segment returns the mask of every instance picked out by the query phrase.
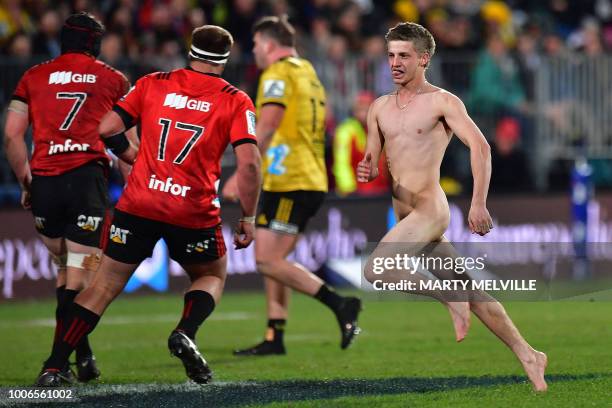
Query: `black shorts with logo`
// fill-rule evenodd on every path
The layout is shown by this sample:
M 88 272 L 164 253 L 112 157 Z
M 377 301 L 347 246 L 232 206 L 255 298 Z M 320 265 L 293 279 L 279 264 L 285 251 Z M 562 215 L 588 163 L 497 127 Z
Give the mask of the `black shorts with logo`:
M 212 228 L 193 229 L 178 226 L 137 216 L 115 209 L 105 228 L 103 239 L 103 246 L 104 254 L 117 261 L 129 264 L 137 264 L 152 255 L 153 248 L 162 237 L 168 246 L 170 257 L 181 264 L 195 264 L 211 262 L 222 257 L 225 253 L 226 249 L 220 224 Z
M 98 162 L 92 162 L 57 176 L 47 176 L 33 175 L 31 186 L 31 205 L 37 231 L 44 236 L 51 238 L 64 238 L 83 245 L 97 247 L 100 243 L 100 236 L 109 203 L 107 181 L 107 168 Z
M 319 191 L 311 191 L 297 190 L 299 191 L 281 192 L 273 192 L 263 191 L 260 198 L 259 207 L 259 214 L 256 220 L 257 227 L 266 228 L 276 232 L 291 234 L 298 234 L 305 230 L 308 220 L 314 216 L 323 203 L 326 193 Z

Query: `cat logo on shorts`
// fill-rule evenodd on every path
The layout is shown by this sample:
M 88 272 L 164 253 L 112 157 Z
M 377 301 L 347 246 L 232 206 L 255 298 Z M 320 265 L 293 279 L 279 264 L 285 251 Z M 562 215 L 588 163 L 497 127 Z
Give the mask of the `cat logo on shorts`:
M 209 248 L 209 241 L 214 241 L 214 238 L 210 238 L 212 239 L 202 241 L 195 243 L 191 243 L 187 244 L 186 252 L 188 253 L 192 253 L 194 251 L 199 253 L 203 253 L 205 250 Z
M 110 239 L 114 242 L 120 244 L 126 244 L 127 239 L 127 235 L 130 234 L 130 231 L 126 229 L 122 229 L 115 226 L 116 225 L 111 225 L 110 234 Z
M 78 216 L 77 221 L 77 226 L 84 230 L 89 231 L 96 231 L 101 221 L 102 221 L 102 217 L 87 216 L 82 214 Z
M 44 223 L 46 220 L 46 218 L 42 217 L 34 217 L 35 221 L 35 228 L 38 230 L 43 230 L 44 228 Z

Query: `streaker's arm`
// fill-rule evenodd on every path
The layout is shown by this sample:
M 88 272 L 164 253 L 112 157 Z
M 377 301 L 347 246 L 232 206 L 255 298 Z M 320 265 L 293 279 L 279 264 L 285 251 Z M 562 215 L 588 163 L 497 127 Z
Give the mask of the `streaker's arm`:
M 4 140 L 4 147 L 8 161 L 23 191 L 28 190 L 31 182 L 31 172 L 29 164 L 27 148 L 25 141 L 25 134 L 29 126 L 28 105 L 21 101 L 13 99 L 9 104 L 4 131 L 5 135 Z
M 463 102 L 453 94 L 444 92 L 439 95 L 442 113 L 446 122 L 451 129 L 470 150 L 471 169 L 474 181 L 471 207 L 468 221 L 473 232 L 484 235 L 493 227 L 491 218 L 486 207 L 486 203 L 491 175 L 492 168 L 491 163 L 491 149 L 483 134 L 469 116 Z
M 368 129 L 367 136 L 366 149 L 364 153 L 364 157 L 359 163 L 357 169 L 357 182 L 364 183 L 374 180 L 379 174 L 378 165 L 384 144 L 384 138 L 378 124 L 377 116 L 378 104 L 381 99 L 379 98 L 369 108 L 367 116 L 367 123 Z
M 473 204 L 485 205 L 487 197 L 491 174 L 491 158 L 490 147 L 484 136 L 477 126 L 469 116 L 465 107 L 461 100 L 453 94 L 446 93 L 440 96 L 444 99 L 443 108 L 444 118 L 451 129 L 454 133 L 470 150 L 471 167 L 474 180 L 474 185 L 472 199 Z
M 98 128 L 98 131 L 105 144 L 115 155 L 128 164 L 133 165 L 139 148 L 131 142 L 132 136 L 128 139 L 125 134 L 125 124 L 119 115 L 114 111 L 109 111 L 102 119 Z

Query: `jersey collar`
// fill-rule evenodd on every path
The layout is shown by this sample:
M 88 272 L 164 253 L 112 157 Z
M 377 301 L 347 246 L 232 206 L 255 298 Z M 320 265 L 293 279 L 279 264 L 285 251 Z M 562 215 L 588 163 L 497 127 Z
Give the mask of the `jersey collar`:
M 219 78 L 222 77 L 218 74 L 209 72 L 201 72 L 193 69 L 192 67 L 188 66 L 184 68 L 190 71 L 195 72 L 199 74 L 206 75 Z

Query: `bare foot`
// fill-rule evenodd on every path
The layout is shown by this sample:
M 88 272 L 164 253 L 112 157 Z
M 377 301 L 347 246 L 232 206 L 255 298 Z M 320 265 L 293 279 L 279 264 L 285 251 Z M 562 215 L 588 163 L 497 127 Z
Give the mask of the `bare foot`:
M 466 336 L 470 327 L 470 307 L 468 302 L 447 302 L 446 305 L 451 315 L 452 320 L 454 328 L 456 335 L 456 341 L 461 342 Z
M 533 357 L 529 361 L 521 362 L 526 373 L 529 379 L 532 383 L 535 391 L 540 392 L 545 392 L 547 389 L 547 384 L 544 377 L 544 373 L 548 363 L 546 354 L 533 349 Z

